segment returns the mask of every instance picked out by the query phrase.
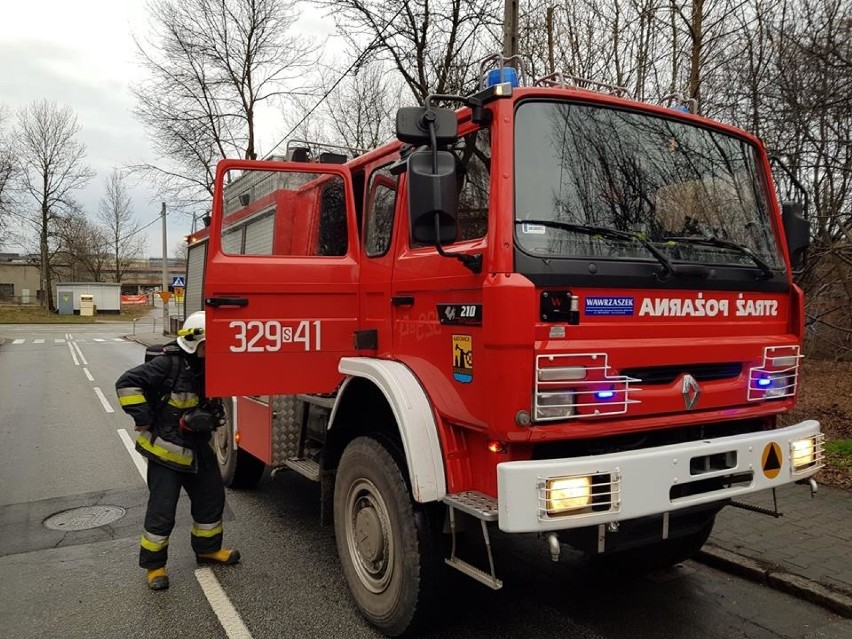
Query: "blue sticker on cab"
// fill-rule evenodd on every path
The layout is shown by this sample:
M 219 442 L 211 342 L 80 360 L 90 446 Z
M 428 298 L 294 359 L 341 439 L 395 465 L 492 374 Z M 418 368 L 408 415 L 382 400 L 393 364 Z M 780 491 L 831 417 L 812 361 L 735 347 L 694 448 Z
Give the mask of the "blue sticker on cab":
M 590 296 L 585 298 L 585 316 L 630 316 L 634 315 L 634 297 L 595 296 Z

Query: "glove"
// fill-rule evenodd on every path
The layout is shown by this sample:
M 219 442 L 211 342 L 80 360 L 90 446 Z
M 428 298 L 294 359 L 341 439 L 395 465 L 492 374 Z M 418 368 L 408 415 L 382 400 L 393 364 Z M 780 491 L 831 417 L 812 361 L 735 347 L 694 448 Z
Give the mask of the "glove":
M 218 422 L 215 418 L 212 412 L 200 409 L 194 409 L 183 414 L 180 419 L 180 429 L 199 434 L 209 433 L 219 426 Z

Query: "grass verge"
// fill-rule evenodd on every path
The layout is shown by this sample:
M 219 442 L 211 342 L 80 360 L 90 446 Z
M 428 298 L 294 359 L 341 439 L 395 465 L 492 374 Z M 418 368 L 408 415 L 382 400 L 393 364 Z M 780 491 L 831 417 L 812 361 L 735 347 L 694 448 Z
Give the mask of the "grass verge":
M 99 314 L 93 317 L 74 315 L 61 315 L 49 312 L 40 306 L 0 306 L 0 324 L 91 324 L 97 321 L 115 321 L 124 322 L 146 316 L 153 307 L 146 305 L 127 305 L 122 307 L 120 314 Z
M 843 440 L 827 441 L 825 444 L 826 457 L 830 464 L 837 468 L 848 472 L 852 470 L 852 439 L 845 439 Z

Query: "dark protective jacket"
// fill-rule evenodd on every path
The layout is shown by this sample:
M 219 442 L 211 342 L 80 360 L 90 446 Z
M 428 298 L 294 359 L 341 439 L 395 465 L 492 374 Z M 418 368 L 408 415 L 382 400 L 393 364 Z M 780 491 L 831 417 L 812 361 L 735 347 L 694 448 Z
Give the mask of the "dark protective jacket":
M 203 445 L 208 445 L 210 433 L 192 433 L 180 428 L 181 417 L 188 411 L 196 408 L 204 399 L 204 361 L 183 351 L 173 342 L 165 346 L 163 354 L 125 372 L 116 382 L 116 390 L 121 408 L 132 417 L 136 425 L 150 427 L 137 437 L 136 450 L 149 459 L 184 472 L 197 472 L 196 450 Z

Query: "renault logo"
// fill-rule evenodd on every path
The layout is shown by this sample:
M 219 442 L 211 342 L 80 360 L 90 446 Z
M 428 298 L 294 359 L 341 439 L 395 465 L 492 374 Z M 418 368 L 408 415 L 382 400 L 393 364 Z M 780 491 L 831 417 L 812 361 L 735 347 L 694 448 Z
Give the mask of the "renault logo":
M 685 404 L 687 410 L 692 410 L 695 406 L 701 394 L 701 390 L 699 385 L 695 378 L 688 374 L 683 376 L 682 387 L 682 394 Z

